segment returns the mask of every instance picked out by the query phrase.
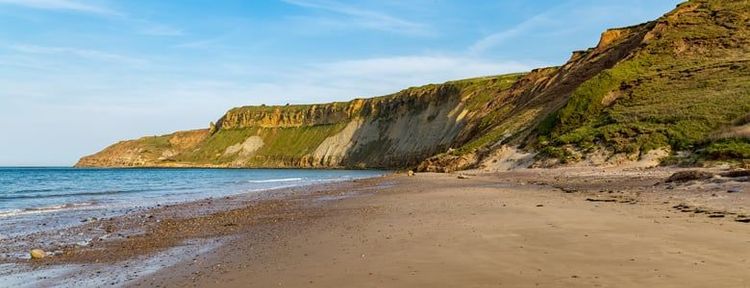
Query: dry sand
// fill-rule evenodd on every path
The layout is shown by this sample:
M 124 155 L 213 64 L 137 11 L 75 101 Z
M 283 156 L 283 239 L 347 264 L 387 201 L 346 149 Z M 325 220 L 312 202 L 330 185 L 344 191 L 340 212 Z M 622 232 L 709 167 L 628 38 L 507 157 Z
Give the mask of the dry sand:
M 212 199 L 210 206 L 223 208 L 208 209 L 201 218 L 184 212 L 208 205 L 205 201 L 148 211 L 162 222 L 148 222 L 148 232 L 115 241 L 105 241 L 88 248 L 74 249 L 35 265 L 46 267 L 78 265 L 85 268 L 65 274 L 66 279 L 52 277 L 38 283 L 42 285 L 93 285 L 90 279 L 104 271 L 105 284 L 133 287 L 750 287 L 750 224 L 738 222 L 750 207 L 750 183 L 728 179 L 675 184 L 662 183 L 674 171 L 669 169 L 633 170 L 565 169 L 559 170 L 524 170 L 496 174 L 470 175 L 465 180 L 451 174 L 418 174 L 413 177 L 400 175 L 319 187 L 300 194 L 289 190 L 283 200 L 275 199 L 264 202 Z M 123 218 L 113 220 L 120 230 L 144 224 Z M 149 272 L 132 268 L 145 266 L 145 262 L 160 269 Z M 727 193 L 727 189 L 740 189 L 740 193 Z
M 590 197 L 579 193 L 566 193 L 549 186 L 521 185 L 529 174 L 521 174 L 510 179 L 492 175 L 462 180 L 453 175 L 420 174 L 415 177 L 397 176 L 363 183 L 354 189 L 363 189 L 366 194 L 325 204 L 326 216 L 302 225 L 285 225 L 285 231 L 269 242 L 257 242 L 241 236 L 212 252 L 142 280 L 141 285 L 169 287 L 530 287 L 750 287 L 750 225 L 691 213 L 682 213 L 671 208 L 676 203 L 664 199 L 674 195 L 641 196 L 636 204 L 586 201 Z M 387 185 L 377 189 L 367 188 Z

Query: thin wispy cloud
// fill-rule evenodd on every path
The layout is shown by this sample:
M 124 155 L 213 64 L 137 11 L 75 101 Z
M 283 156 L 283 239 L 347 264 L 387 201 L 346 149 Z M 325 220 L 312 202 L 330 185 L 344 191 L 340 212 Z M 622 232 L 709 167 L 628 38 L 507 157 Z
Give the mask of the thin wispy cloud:
M 555 37 L 571 34 L 591 26 L 605 24 L 607 28 L 613 28 L 610 23 L 620 22 L 624 25 L 632 25 L 632 18 L 641 18 L 648 19 L 653 10 L 642 8 L 644 3 L 648 2 L 643 0 L 624 3 L 618 2 L 605 2 L 595 5 L 583 0 L 572 0 L 567 2 L 562 2 L 508 28 L 488 35 L 474 42 L 468 50 L 471 54 L 476 55 L 501 46 L 515 39 L 522 38 L 528 35 Z M 577 25 L 565 25 L 568 23 L 580 23 Z
M 0 4 L 12 5 L 17 6 L 35 9 L 52 10 L 58 10 L 100 15 L 113 16 L 122 15 L 117 11 L 106 7 L 93 4 L 70 0 L 0 0 Z
M 134 20 L 142 24 L 139 25 L 142 26 L 138 31 L 140 34 L 154 36 L 181 36 L 185 34 L 183 30 L 167 25 L 144 20 Z
M 175 48 L 207 48 L 213 46 L 213 45 L 218 43 L 223 40 L 224 37 L 220 36 L 219 37 L 215 37 L 206 39 L 202 39 L 193 41 L 190 41 L 174 45 Z
M 74 56 L 80 58 L 97 61 L 130 65 L 135 66 L 144 65 L 148 63 L 146 60 L 138 58 L 102 51 L 89 49 L 85 49 L 66 47 L 58 47 L 20 44 L 18 45 L 12 45 L 8 47 L 9 49 L 20 53 L 32 54 L 63 55 Z
M 318 72 L 324 71 L 333 78 L 341 76 L 355 77 L 398 78 L 408 75 L 421 75 L 427 78 L 412 84 L 424 84 L 462 78 L 530 70 L 534 64 L 529 64 L 510 61 L 505 62 L 493 61 L 486 59 L 461 56 L 429 55 L 408 55 L 401 56 L 358 59 L 333 62 L 314 66 Z
M 513 38 L 518 37 L 536 28 L 553 22 L 549 17 L 547 13 L 541 13 L 505 30 L 491 34 L 477 41 L 468 48 L 471 53 L 480 53 L 505 43 Z
M 287 72 L 276 88 L 277 95 L 310 95 L 309 91 L 318 91 L 327 93 L 321 95 L 319 99 L 311 99 L 315 101 L 347 100 L 354 96 L 365 97 L 384 95 L 407 87 L 432 83 L 440 83 L 451 80 L 523 71 L 527 71 L 544 64 L 535 62 L 524 63 L 513 61 L 497 61 L 492 59 L 471 57 L 459 55 L 441 55 L 420 54 L 383 57 L 352 59 L 322 63 L 313 63 Z M 300 94 L 289 94 L 283 93 L 284 89 L 289 89 L 291 85 Z M 300 96 L 299 102 L 305 103 L 306 97 Z
M 529 17 L 522 21 L 503 30 L 493 33 L 482 38 L 473 43 L 468 49 L 470 54 L 480 54 L 486 51 L 507 43 L 507 42 L 530 33 L 539 33 L 540 28 L 550 28 L 549 30 L 559 31 L 564 21 L 560 21 L 562 14 L 569 13 L 572 7 L 576 7 L 581 6 L 582 0 L 571 0 L 569 1 L 562 1 L 553 6 L 549 7 L 533 16 Z
M 362 27 L 385 31 L 413 34 L 428 34 L 430 31 L 427 25 L 390 15 L 380 11 L 358 7 L 334 1 L 318 0 L 281 0 L 282 2 L 300 7 L 318 10 L 336 14 L 347 17 L 349 24 L 355 24 Z M 331 19 L 323 19 L 327 22 Z
M 67 0 L 0 0 L 0 5 L 10 5 L 32 9 L 73 12 L 94 15 L 104 17 L 116 21 L 122 21 L 131 24 L 136 32 L 143 35 L 160 36 L 179 36 L 184 35 L 183 31 L 168 25 L 130 16 L 128 14 L 109 7 L 81 1 Z

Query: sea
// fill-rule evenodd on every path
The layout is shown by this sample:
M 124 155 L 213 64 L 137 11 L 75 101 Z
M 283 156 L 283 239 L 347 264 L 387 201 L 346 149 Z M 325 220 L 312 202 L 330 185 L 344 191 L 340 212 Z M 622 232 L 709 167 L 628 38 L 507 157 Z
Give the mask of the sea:
M 112 217 L 137 209 L 204 199 L 251 193 L 258 193 L 271 190 L 383 176 L 387 171 L 358 170 L 254 169 L 88 169 L 61 167 L 0 167 L 0 239 L 28 234 L 49 229 L 57 229 L 79 224 L 93 217 Z

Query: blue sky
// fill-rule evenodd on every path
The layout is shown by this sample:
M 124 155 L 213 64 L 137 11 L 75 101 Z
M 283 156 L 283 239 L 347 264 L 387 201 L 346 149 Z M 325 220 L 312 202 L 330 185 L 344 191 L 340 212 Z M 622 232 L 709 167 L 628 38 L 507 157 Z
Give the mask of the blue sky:
M 386 94 L 411 86 L 477 76 L 523 71 L 542 66 L 560 65 L 568 59 L 571 51 L 595 46 L 603 29 L 636 24 L 653 19 L 673 9 L 681 0 L 642 0 L 622 1 L 592 0 L 535 1 L 363 0 L 358 1 L 316 0 L 221 1 L 211 0 L 152 1 L 148 0 L 0 0 L 0 129 L 3 133 L 0 143 L 0 165 L 72 165 L 80 156 L 92 153 L 119 140 L 205 127 L 231 107 L 245 105 L 330 102 Z

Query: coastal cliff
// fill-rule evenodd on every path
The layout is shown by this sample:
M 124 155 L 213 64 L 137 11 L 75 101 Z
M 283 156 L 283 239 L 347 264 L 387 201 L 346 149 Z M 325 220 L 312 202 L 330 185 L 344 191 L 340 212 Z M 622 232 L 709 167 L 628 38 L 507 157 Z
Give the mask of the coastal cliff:
M 718 161 L 746 164 L 750 157 L 750 140 L 747 134 L 750 116 L 750 6 L 747 1 L 695 0 L 684 3 L 657 20 L 638 25 L 604 31 L 597 47 L 575 52 L 563 66 L 538 69 L 525 73 L 469 79 L 411 88 L 386 96 L 327 104 L 243 107 L 231 109 L 207 129 L 149 137 L 117 143 L 94 155 L 83 157 L 75 166 L 82 167 L 235 167 L 406 168 L 442 172 L 474 168 L 507 169 L 520 166 L 591 165 L 617 165 L 628 161 L 653 160 L 657 163 L 703 164 Z
M 523 74 L 465 80 L 408 89 L 392 95 L 368 99 L 358 99 L 348 102 L 311 105 L 244 107 L 231 109 L 207 130 L 193 131 L 196 141 L 178 147 L 172 140 L 179 136 L 185 139 L 184 132 L 123 142 L 114 145 L 97 154 L 82 158 L 78 166 L 109 166 L 113 167 L 154 166 L 278 167 L 399 167 L 418 164 L 422 160 L 472 138 L 481 121 L 489 111 L 481 106 L 489 99 L 507 92 Z

